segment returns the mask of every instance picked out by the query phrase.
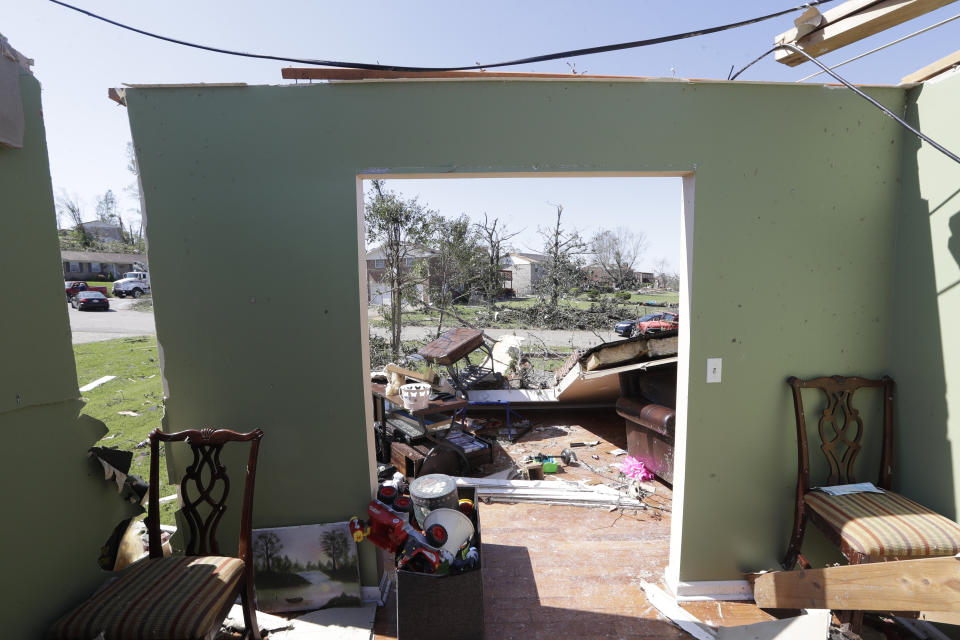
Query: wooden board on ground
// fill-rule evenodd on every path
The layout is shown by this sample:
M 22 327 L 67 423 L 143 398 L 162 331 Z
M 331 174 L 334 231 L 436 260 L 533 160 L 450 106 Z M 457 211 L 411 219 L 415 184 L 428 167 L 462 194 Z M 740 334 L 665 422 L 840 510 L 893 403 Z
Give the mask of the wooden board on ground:
M 886 611 L 960 611 L 960 555 L 913 560 L 893 561 L 806 570 L 774 572 L 758 575 L 754 583 L 754 599 L 760 608 L 810 608 L 840 610 Z

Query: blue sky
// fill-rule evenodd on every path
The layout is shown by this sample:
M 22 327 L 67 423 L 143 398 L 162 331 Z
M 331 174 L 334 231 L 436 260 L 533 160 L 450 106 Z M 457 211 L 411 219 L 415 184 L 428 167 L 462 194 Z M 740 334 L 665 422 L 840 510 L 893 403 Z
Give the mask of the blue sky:
M 269 2 L 210 0 L 73 0 L 82 7 L 132 25 L 174 37 L 227 48 L 292 56 L 415 65 L 455 65 L 497 61 L 562 50 L 664 35 L 748 18 L 799 4 L 796 0 L 758 0 L 727 4 L 709 0 L 568 2 L 561 0 L 489 1 L 471 4 L 430 0 L 343 2 L 284 0 Z M 188 49 L 126 32 L 42 0 L 0 0 L 0 30 L 18 50 L 37 61 L 34 70 L 41 82 L 53 185 L 78 195 L 91 213 L 96 196 L 109 188 L 120 195 L 131 180 L 125 168 L 125 145 L 130 138 L 126 110 L 107 100 L 106 88 L 132 83 L 245 82 L 251 84 L 280 84 L 283 63 L 245 59 Z M 732 31 L 648 48 L 515 67 L 504 70 L 567 73 L 573 63 L 579 73 L 725 79 L 732 65 L 739 68 L 771 46 L 774 36 L 792 26 L 791 15 Z M 454 185 L 419 185 L 422 200 L 446 214 L 477 208 L 502 216 L 542 206 L 549 215 L 547 201 L 564 203 L 575 226 L 586 228 L 596 212 L 608 212 L 613 220 L 635 215 L 637 201 L 657 204 L 648 208 L 659 216 L 665 206 L 678 215 L 679 187 L 630 180 L 596 189 L 574 180 L 552 184 L 547 194 L 539 182 L 525 196 L 516 191 L 520 182 L 464 191 L 465 205 L 450 193 Z M 955 50 L 960 39 L 960 20 L 844 67 L 841 73 L 856 83 L 895 84 L 903 76 Z M 960 12 L 959 2 L 821 58 L 830 65 Z M 791 69 L 769 58 L 750 69 L 741 79 L 793 82 L 812 72 L 809 63 Z M 654 259 L 664 250 L 675 264 L 674 250 L 660 244 L 647 258 Z M 591 210 L 576 205 L 588 190 L 591 194 Z M 644 213 L 637 225 L 655 236 Z M 396 185 L 412 195 L 411 184 Z M 126 209 L 135 205 L 124 195 Z

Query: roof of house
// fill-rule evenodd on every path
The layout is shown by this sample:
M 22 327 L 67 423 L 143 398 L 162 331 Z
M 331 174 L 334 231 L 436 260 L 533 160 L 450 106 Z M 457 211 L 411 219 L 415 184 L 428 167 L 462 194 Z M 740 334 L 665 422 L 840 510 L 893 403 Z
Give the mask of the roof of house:
M 542 262 L 546 260 L 547 256 L 539 253 L 523 252 L 511 252 L 506 256 L 513 259 L 513 261 L 521 264 L 526 263 Z
M 84 222 L 80 223 L 85 227 L 106 228 L 116 229 L 120 229 L 119 225 L 107 221 L 95 220 Z
M 147 263 L 147 256 L 144 254 L 133 254 L 117 253 L 97 252 L 75 251 L 61 250 L 61 259 L 65 261 L 74 261 L 131 264 L 135 262 Z
M 405 258 L 418 258 L 431 257 L 437 253 L 431 249 L 417 246 L 410 246 L 407 250 Z M 365 258 L 367 260 L 385 259 L 385 255 L 382 247 L 373 247 L 367 250 Z

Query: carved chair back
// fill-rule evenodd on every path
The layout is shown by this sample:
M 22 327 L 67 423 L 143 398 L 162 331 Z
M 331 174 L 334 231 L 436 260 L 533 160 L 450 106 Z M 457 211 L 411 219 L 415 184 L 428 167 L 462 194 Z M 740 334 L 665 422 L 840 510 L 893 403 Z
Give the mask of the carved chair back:
M 217 430 L 209 429 L 189 430 L 168 434 L 157 429 L 149 434 L 151 452 L 148 515 L 147 522 L 150 558 L 161 558 L 162 554 L 159 521 L 159 442 L 184 442 L 190 446 L 194 458 L 185 470 L 179 488 L 182 505 L 181 511 L 189 527 L 184 533 L 185 555 L 222 555 L 216 537 L 217 528 L 225 512 L 230 489 L 230 481 L 220 457 L 224 444 L 231 442 L 249 442 L 249 448 L 241 510 L 238 557 L 244 560 L 248 567 L 252 567 L 251 529 L 252 525 L 252 504 L 259 443 L 264 433 L 260 429 L 247 433 L 239 433 L 225 429 Z
M 882 432 L 880 470 L 877 486 L 886 489 L 890 488 L 892 474 L 893 444 L 892 432 L 894 383 L 891 378 L 871 379 L 856 377 L 831 376 L 804 380 L 794 377 L 788 378 L 788 384 L 792 387 L 798 440 L 798 491 L 802 496 L 810 490 L 810 462 L 806 418 L 801 390 L 806 389 L 817 389 L 823 394 L 824 406 L 818 420 L 818 430 L 821 450 L 829 466 L 829 475 L 823 485 L 855 483 L 854 464 L 863 447 L 862 442 L 865 429 L 864 421 L 854 402 L 855 393 L 862 388 L 879 388 L 882 393 Z

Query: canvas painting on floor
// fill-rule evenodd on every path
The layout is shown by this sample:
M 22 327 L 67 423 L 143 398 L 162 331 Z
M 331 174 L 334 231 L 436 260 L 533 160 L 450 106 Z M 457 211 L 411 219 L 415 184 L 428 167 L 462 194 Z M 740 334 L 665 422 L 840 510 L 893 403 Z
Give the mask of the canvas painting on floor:
M 361 605 L 361 590 L 356 545 L 349 531 L 347 523 L 340 523 L 257 529 L 253 531 L 254 577 L 258 610 L 269 612 L 302 611 L 324 608 Z

